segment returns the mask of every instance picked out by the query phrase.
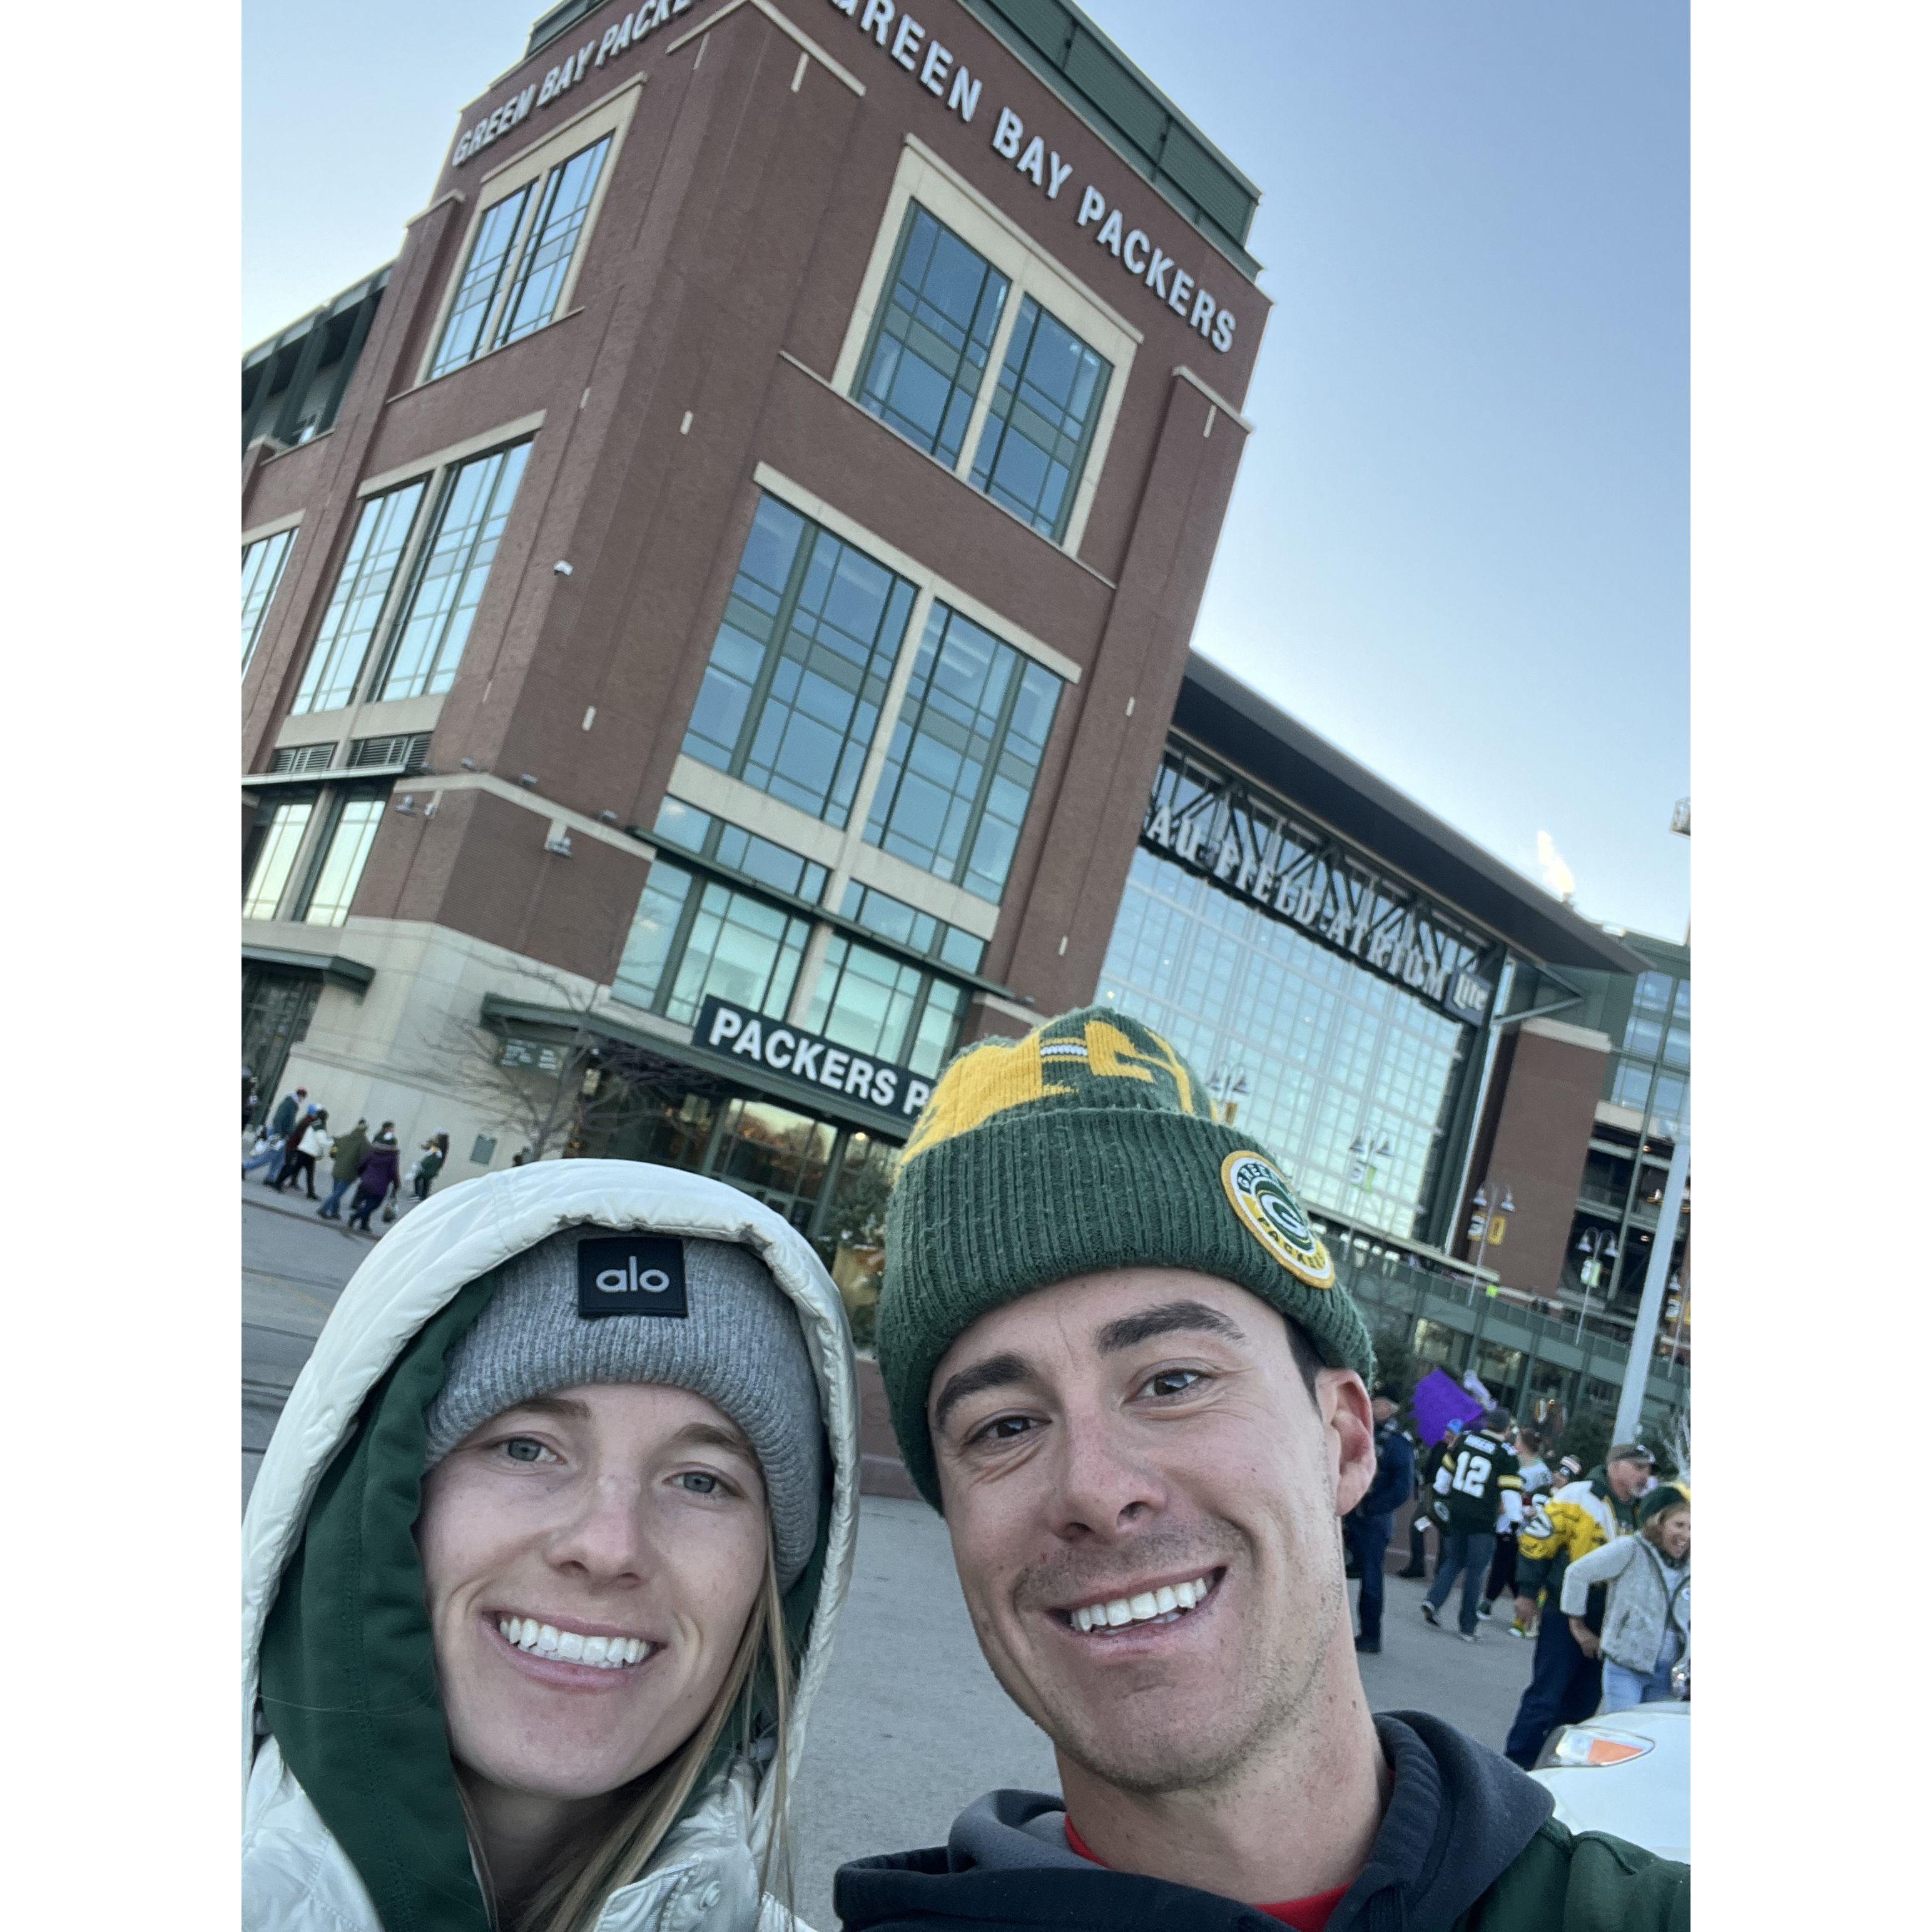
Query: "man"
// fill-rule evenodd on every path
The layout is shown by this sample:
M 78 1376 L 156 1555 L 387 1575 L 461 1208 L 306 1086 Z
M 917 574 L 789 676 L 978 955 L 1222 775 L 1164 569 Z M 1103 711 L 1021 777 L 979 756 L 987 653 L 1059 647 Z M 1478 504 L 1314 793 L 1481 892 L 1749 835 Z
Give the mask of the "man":
M 1446 1425 L 1443 1436 L 1426 1451 L 1421 1467 L 1417 1510 L 1410 1526 L 1408 1563 L 1398 1574 L 1406 1579 L 1423 1579 L 1429 1574 L 1426 1558 L 1426 1534 L 1432 1526 L 1437 1532 L 1438 1564 L 1443 1544 L 1442 1521 L 1446 1520 L 1447 1507 L 1435 1493 L 1435 1480 L 1445 1459 L 1452 1456 L 1466 1424 L 1454 1419 Z
M 1360 1630 L 1354 1646 L 1360 1654 L 1379 1654 L 1381 1622 L 1384 1594 L 1386 1550 L 1394 1531 L 1394 1514 L 1408 1498 L 1414 1483 L 1414 1454 L 1396 1419 L 1400 1401 L 1394 1384 L 1384 1384 L 1376 1389 L 1370 1406 L 1375 1425 L 1376 1474 L 1368 1490 L 1345 1522 L 1345 1534 L 1361 1580 L 1358 1604 Z
M 1499 1522 L 1514 1528 L 1521 1519 L 1522 1488 L 1517 1460 L 1506 1438 L 1510 1424 L 1508 1412 L 1498 1406 L 1486 1412 L 1479 1427 L 1465 1434 L 1438 1469 L 1433 1489 L 1448 1508 L 1442 1528 L 1442 1552 L 1434 1582 L 1419 1607 L 1429 1624 L 1440 1628 L 1437 1612 L 1446 1601 L 1459 1574 L 1464 1579 L 1458 1631 L 1465 1642 L 1477 1642 L 1478 1606 L 1481 1586 L 1493 1553 Z
M 1604 1466 L 1553 1492 L 1544 1510 L 1545 1522 L 1527 1526 L 1520 1539 L 1516 1607 L 1519 1622 L 1536 1616 L 1539 1592 L 1546 1596 L 1553 1612 L 1540 1618 L 1532 1678 L 1505 1744 L 1504 1755 L 1526 1769 L 1533 1766 L 1549 1734 L 1560 1724 L 1581 1722 L 1594 1711 L 1601 1694 L 1601 1659 L 1584 1654 L 1564 1616 L 1555 1612 L 1568 1563 L 1613 1539 L 1635 1532 L 1634 1505 L 1652 1475 L 1654 1458 L 1640 1442 L 1613 1445 Z M 1600 1588 L 1592 1592 L 1586 1621 L 1592 1633 L 1600 1632 L 1606 1593 Z
M 353 1127 L 334 1141 L 332 1165 L 332 1191 L 317 1211 L 318 1217 L 339 1221 L 341 1202 L 356 1179 L 361 1160 L 370 1144 L 366 1118 L 358 1118 Z
M 244 1178 L 261 1168 L 272 1166 L 278 1174 L 283 1161 L 285 1144 L 293 1128 L 307 1109 L 307 1088 L 298 1087 L 279 1102 L 270 1120 L 267 1132 L 267 1141 L 263 1150 L 242 1164 L 242 1172 Z M 272 1185 L 274 1177 L 272 1174 L 267 1184 Z
M 1552 1485 L 1550 1468 L 1544 1459 L 1540 1437 L 1528 1428 L 1518 1428 L 1513 1445 L 1522 1481 L 1522 1518 L 1528 1521 L 1539 1502 L 1546 1498 Z M 1496 1600 L 1506 1593 L 1514 1597 L 1518 1552 L 1518 1526 L 1498 1524 L 1495 1552 L 1478 1612 L 1485 1621 L 1491 1617 Z M 1526 1637 L 1530 1634 L 1520 1618 L 1512 1623 L 1512 1634 Z
M 952 1921 L 982 1932 L 1051 1925 L 1070 1932 L 1258 1928 L 1264 1916 L 1333 1932 L 1396 1924 L 1413 1932 L 1532 1932 L 1688 1926 L 1688 1868 L 1555 1823 L 1544 1790 L 1439 1720 L 1418 1713 L 1370 1716 L 1351 1641 L 1340 1522 L 1373 1482 L 1372 1348 L 1359 1315 L 1276 1166 L 1237 1130 L 1216 1123 L 1197 1077 L 1158 1034 L 1115 1010 L 1090 1007 L 1012 1040 L 982 1041 L 947 1067 L 906 1147 L 890 1204 L 878 1357 L 898 1440 L 913 1482 L 945 1514 L 964 1598 L 983 1652 L 1004 1688 L 1053 1740 L 1064 1796 L 995 1791 L 963 1814 L 945 1846 L 859 1861 L 838 1874 L 835 1900 L 848 1932 L 901 1932 Z

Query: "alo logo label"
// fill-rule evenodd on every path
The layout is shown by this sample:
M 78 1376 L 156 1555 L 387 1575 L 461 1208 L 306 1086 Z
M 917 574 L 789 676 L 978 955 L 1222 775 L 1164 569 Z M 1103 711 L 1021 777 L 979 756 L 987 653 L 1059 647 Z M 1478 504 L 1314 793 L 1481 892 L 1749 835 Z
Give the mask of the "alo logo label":
M 674 1239 L 635 1235 L 584 1239 L 577 1250 L 578 1313 L 590 1318 L 622 1316 L 688 1316 L 682 1244 Z

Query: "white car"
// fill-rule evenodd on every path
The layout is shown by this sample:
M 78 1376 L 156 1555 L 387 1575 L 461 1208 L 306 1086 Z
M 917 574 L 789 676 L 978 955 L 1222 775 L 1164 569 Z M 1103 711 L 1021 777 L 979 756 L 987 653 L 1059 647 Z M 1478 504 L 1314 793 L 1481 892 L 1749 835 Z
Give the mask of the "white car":
M 1555 1799 L 1555 1817 L 1574 1832 L 1599 1831 L 1617 1836 L 1668 1859 L 1690 1862 L 1690 1703 L 1674 1698 L 1604 1715 L 1556 1730 L 1546 1744 L 1531 1775 L 1550 1790 Z

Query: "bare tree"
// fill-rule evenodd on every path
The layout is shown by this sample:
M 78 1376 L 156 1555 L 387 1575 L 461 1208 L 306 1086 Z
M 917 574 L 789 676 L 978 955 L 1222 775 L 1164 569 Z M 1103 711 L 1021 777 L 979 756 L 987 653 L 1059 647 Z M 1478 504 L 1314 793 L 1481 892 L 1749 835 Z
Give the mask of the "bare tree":
M 521 1140 L 525 1161 L 536 1161 L 555 1148 L 568 1155 L 580 1154 L 636 1118 L 656 1095 L 710 1084 L 662 1056 L 615 1037 L 592 1024 L 596 991 L 582 992 L 562 976 L 535 967 L 520 966 L 520 974 L 539 986 L 556 1018 L 539 1028 L 447 1019 L 442 1035 L 425 1045 L 424 1064 L 405 1076 L 458 1089 L 494 1124 Z

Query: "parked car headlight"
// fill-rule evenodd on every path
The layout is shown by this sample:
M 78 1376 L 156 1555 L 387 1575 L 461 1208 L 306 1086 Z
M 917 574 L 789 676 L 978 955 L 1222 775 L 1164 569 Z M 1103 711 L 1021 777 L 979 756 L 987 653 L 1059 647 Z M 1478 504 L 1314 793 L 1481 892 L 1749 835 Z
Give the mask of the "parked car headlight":
M 1602 1766 L 1626 1762 L 1643 1756 L 1655 1748 L 1652 1739 L 1630 1733 L 1574 1726 L 1563 1726 L 1553 1735 L 1539 1756 L 1537 1768 Z

